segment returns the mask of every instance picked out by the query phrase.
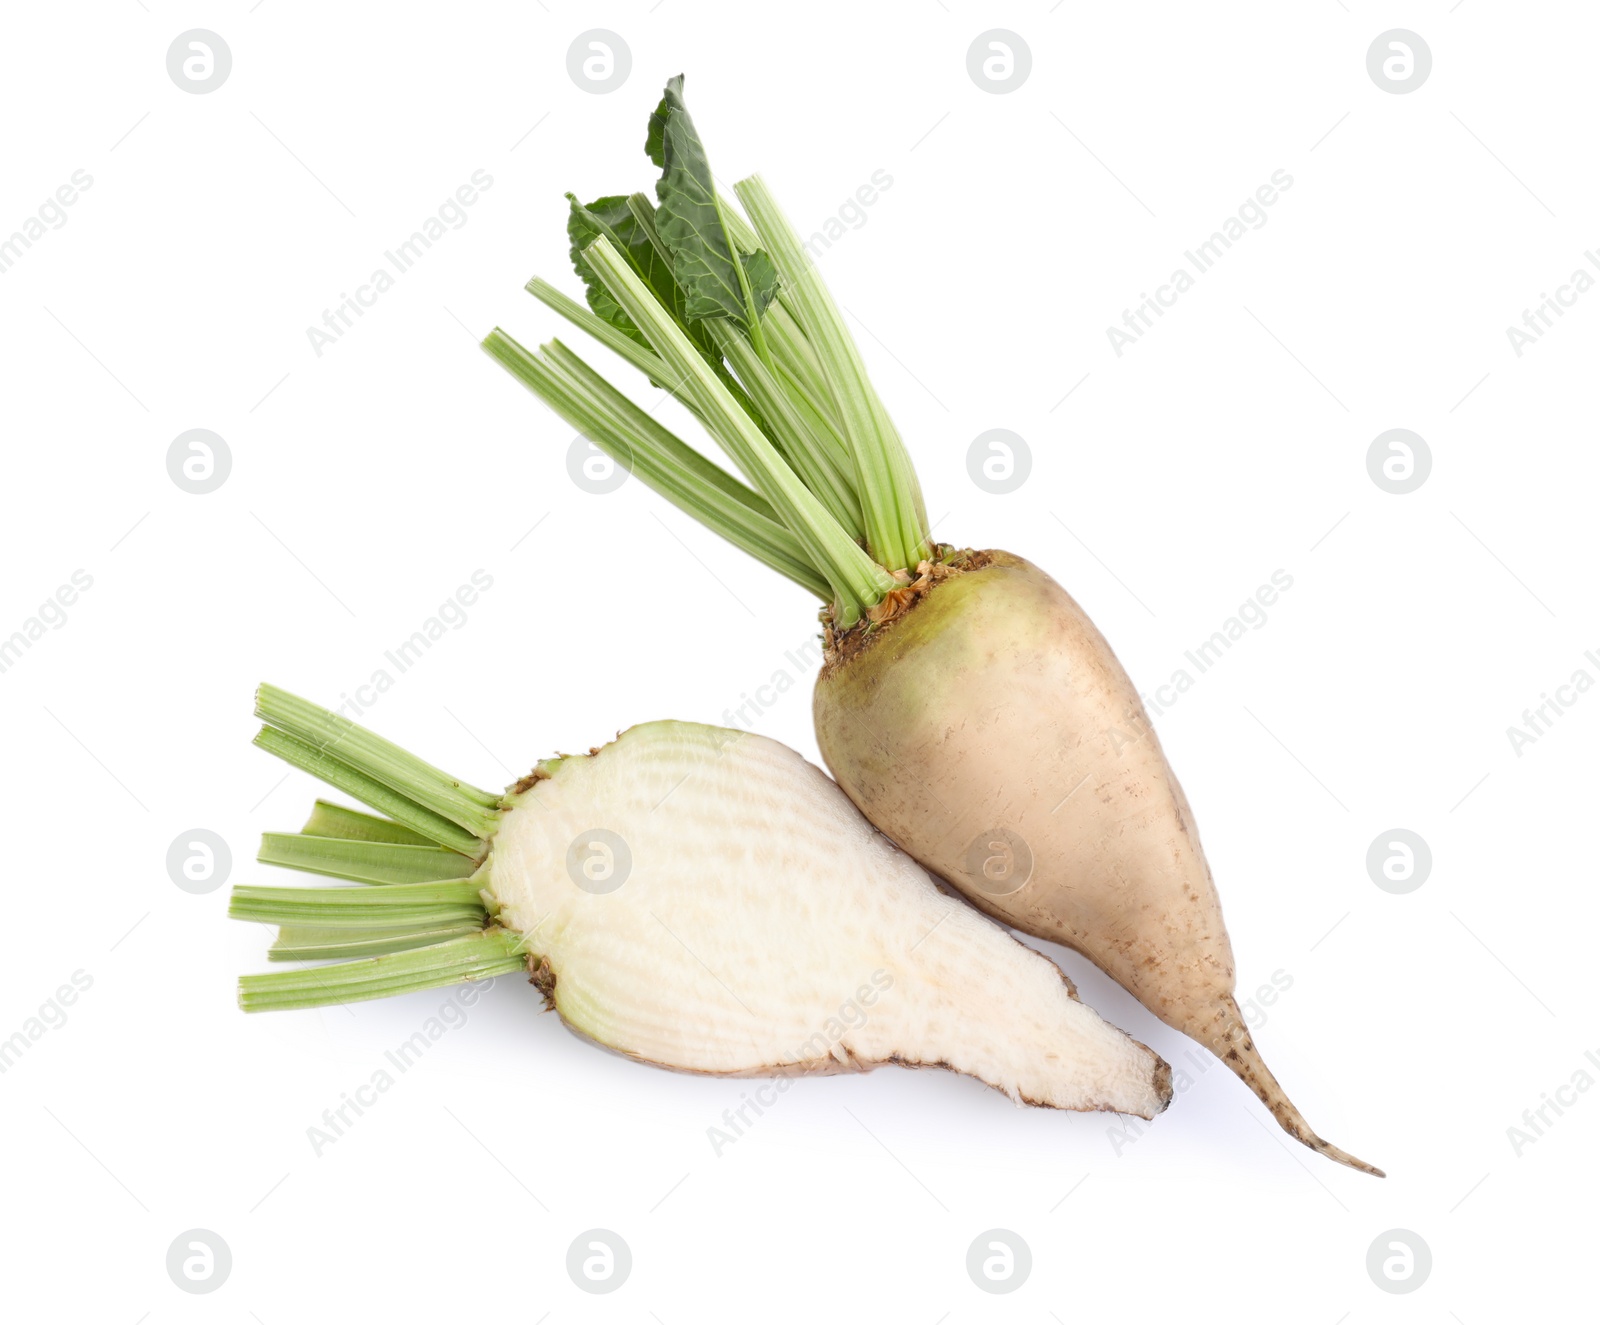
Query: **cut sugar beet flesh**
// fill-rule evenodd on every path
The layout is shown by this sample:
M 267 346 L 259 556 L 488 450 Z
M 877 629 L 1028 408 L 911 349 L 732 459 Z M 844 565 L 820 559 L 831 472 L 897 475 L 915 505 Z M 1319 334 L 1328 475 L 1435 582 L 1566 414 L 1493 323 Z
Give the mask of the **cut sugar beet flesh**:
M 342 964 L 242 977 L 241 1004 L 248 1010 L 303 1007 L 373 997 L 510 972 L 527 972 L 570 1028 L 632 1059 L 678 1070 L 732 1076 L 835 1073 L 891 1064 L 946 1067 L 979 1079 L 1020 1103 L 1155 1116 L 1172 1097 L 1168 1064 L 1081 1004 L 1059 968 L 935 886 L 923 869 L 873 829 L 829 778 L 785 746 L 760 736 L 675 721 L 638 725 L 590 755 L 551 759 L 503 796 L 469 787 L 341 718 L 266 686 L 257 707 L 267 724 L 259 743 L 386 813 L 384 818 L 321 803 L 302 834 L 268 834 L 262 859 L 349 880 L 357 886 L 306 888 L 238 886 L 230 913 L 283 926 L 274 959 L 359 958 Z

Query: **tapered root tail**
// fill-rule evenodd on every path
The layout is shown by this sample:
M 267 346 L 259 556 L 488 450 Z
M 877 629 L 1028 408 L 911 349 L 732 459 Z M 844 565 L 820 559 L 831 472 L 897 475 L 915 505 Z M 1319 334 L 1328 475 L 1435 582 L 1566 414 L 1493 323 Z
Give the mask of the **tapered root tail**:
M 1324 1140 L 1315 1133 L 1268 1068 L 1254 1044 L 1235 1000 L 1230 997 L 1220 1006 L 1205 1033 L 1194 1036 L 1218 1055 L 1258 1097 L 1285 1131 L 1307 1147 L 1342 1165 L 1382 1178 L 1385 1172 Z

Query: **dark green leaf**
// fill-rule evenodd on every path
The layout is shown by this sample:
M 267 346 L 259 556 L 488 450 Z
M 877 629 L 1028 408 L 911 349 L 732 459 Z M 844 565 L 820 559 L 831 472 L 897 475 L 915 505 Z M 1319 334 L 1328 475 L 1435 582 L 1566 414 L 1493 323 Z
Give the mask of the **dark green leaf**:
M 601 233 L 628 259 L 640 278 L 709 359 L 715 356 L 714 346 L 704 329 L 691 323 L 686 313 L 686 297 L 675 281 L 670 261 L 652 240 L 649 213 L 642 218 L 634 212 L 625 196 L 606 196 L 584 206 L 569 194 L 571 205 L 568 227 L 573 265 L 585 285 L 589 306 L 597 315 L 642 345 L 647 343 L 643 335 L 609 295 L 581 252 Z
M 584 207 L 573 194 L 567 193 L 570 208 L 567 226 L 572 264 L 585 287 L 587 303 L 597 316 L 641 344 L 647 344 L 642 334 L 610 296 L 584 257 L 583 250 L 601 234 L 606 234 L 620 251 L 627 252 L 627 247 L 612 226 L 612 222 L 624 217 L 632 221 L 625 197 L 613 196 L 603 197 Z
M 663 135 L 669 115 L 669 107 L 665 94 L 663 100 L 651 114 L 648 125 L 645 149 L 652 163 L 659 168 L 664 167 L 665 163 Z M 683 78 L 681 74 L 668 81 L 668 89 L 674 91 L 681 100 Z
M 660 237 L 672 255 L 675 279 L 686 295 L 686 312 L 691 321 L 722 316 L 742 328 L 748 327 L 748 316 L 732 246 L 719 213 L 714 180 L 706 154 L 682 99 L 682 76 L 668 82 L 661 104 L 652 116 L 647 150 L 659 143 L 663 174 L 656 187 L 660 206 L 655 219 Z
M 779 273 L 774 265 L 763 251 L 758 250 L 752 253 L 740 253 L 742 262 L 757 316 L 762 316 L 777 293 L 779 283 Z

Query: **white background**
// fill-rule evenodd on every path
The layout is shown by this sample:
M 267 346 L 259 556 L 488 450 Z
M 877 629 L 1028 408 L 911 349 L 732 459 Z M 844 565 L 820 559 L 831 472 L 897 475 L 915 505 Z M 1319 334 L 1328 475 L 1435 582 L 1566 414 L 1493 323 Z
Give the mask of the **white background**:
M 80 969 L 93 986 L 0 1077 L 6 1313 L 18 1319 L 307 1322 L 374 1318 L 663 1321 L 829 1315 L 919 1321 L 1137 1319 L 1489 1322 L 1588 1314 L 1600 1090 L 1585 1094 L 1519 1155 L 1506 1131 L 1600 1053 L 1593 980 L 1596 691 L 1518 756 L 1506 730 L 1600 648 L 1593 581 L 1595 294 L 1518 358 L 1505 332 L 1600 245 L 1594 157 L 1596 16 L 1579 4 L 1112 6 L 971 3 L 348 6 L 119 3 L 9 8 L 0 66 L 6 145 L 0 235 L 18 227 L 79 168 L 94 184 L 0 279 L 6 474 L 0 636 L 19 628 L 77 568 L 94 584 L 1 678 L 9 900 L 0 945 L 0 1037 L 18 1030 Z M 807 234 L 882 168 L 894 182 L 821 263 L 918 464 L 941 538 L 1020 552 L 1049 568 L 1089 610 L 1148 693 L 1278 568 L 1294 579 L 1269 616 L 1156 722 L 1204 831 L 1247 993 L 1280 971 L 1293 980 L 1256 1038 L 1315 1127 L 1391 1173 L 1380 1183 L 1288 1143 L 1219 1064 L 1119 1154 L 1103 1117 L 1022 1111 L 967 1078 L 896 1070 L 802 1083 L 719 1158 L 706 1134 L 748 1085 L 651 1072 L 574 1039 L 520 980 L 503 980 L 339 1141 L 315 1155 L 306 1133 L 445 1000 L 445 993 L 248 1020 L 234 1005 L 235 974 L 264 968 L 265 930 L 225 920 L 227 889 L 191 896 L 167 877 L 168 844 L 198 826 L 232 845 L 232 882 L 270 879 L 252 860 L 257 833 L 299 827 L 315 787 L 251 747 L 250 690 L 262 678 L 337 704 L 478 568 L 494 587 L 367 715 L 385 735 L 482 784 L 660 716 L 715 722 L 781 671 L 795 682 L 753 724 L 815 757 L 806 676 L 785 659 L 814 634 L 809 601 L 635 484 L 595 497 L 567 477 L 568 431 L 474 347 L 497 322 L 530 344 L 565 330 L 520 288 L 536 272 L 571 291 L 561 198 L 652 187 L 641 141 L 662 80 L 677 71 L 722 180 L 761 170 Z M 1280 168 L 1294 179 L 1268 216 L 1121 358 L 1105 332 Z M 305 332 L 480 168 L 494 183 L 454 230 L 320 358 Z M 1074 955 L 1051 949 L 1096 1008 L 1180 1066 L 1187 1045 Z M 568 1243 L 593 1226 L 627 1239 L 634 1271 L 613 1296 L 582 1294 L 563 1268 Z M 965 1273 L 967 1245 L 996 1226 L 1029 1242 L 1034 1272 L 1011 1296 L 981 1294 Z M 1028 440 L 1034 472 L 1012 496 L 986 495 L 966 475 L 971 439 L 1000 426 Z M 168 1243 L 198 1227 L 230 1245 L 233 1272 L 213 1296 L 184 1295 L 164 1270 Z M 1395 826 L 1422 834 L 1435 862 L 1419 891 L 1390 896 L 1366 874 L 1368 844 Z M 1380 491 L 1365 469 L 1372 438 L 1402 426 L 1428 440 L 1433 472 L 1410 496 Z M 1368 45 L 1394 26 L 1422 34 L 1435 63 L 1419 91 L 1392 96 L 1367 76 Z M 190 427 L 223 435 L 234 467 L 220 490 L 196 497 L 168 479 L 166 448 Z M 167 76 L 167 46 L 195 26 L 224 36 L 234 68 L 217 92 L 191 96 Z M 1372 1239 L 1398 1227 L 1427 1241 L 1434 1269 L 1414 1294 L 1381 1293 L 1364 1268 Z M 566 74 L 567 46 L 590 27 L 623 35 L 633 73 L 613 94 L 586 94 Z M 1023 36 L 1033 72 L 1017 92 L 989 95 L 967 76 L 967 47 L 990 26 Z

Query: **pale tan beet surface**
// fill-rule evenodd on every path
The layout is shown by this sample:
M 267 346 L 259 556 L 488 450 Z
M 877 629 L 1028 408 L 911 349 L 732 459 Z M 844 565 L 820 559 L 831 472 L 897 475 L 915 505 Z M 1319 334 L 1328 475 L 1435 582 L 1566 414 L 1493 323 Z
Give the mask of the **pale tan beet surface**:
M 1233 1000 L 1234 962 L 1217 894 L 1189 806 L 1146 717 L 1138 693 L 1102 635 L 1072 598 L 1045 573 L 1019 557 L 994 551 L 987 566 L 943 580 L 855 654 L 830 660 L 817 684 L 813 705 L 819 746 L 834 777 L 871 822 L 925 866 L 948 880 L 980 908 L 1028 933 L 1068 945 L 1093 960 L 1161 1019 L 1212 1049 L 1253 1089 L 1288 1133 L 1336 1161 L 1382 1177 L 1381 1171 L 1317 1137 L 1267 1069 Z

